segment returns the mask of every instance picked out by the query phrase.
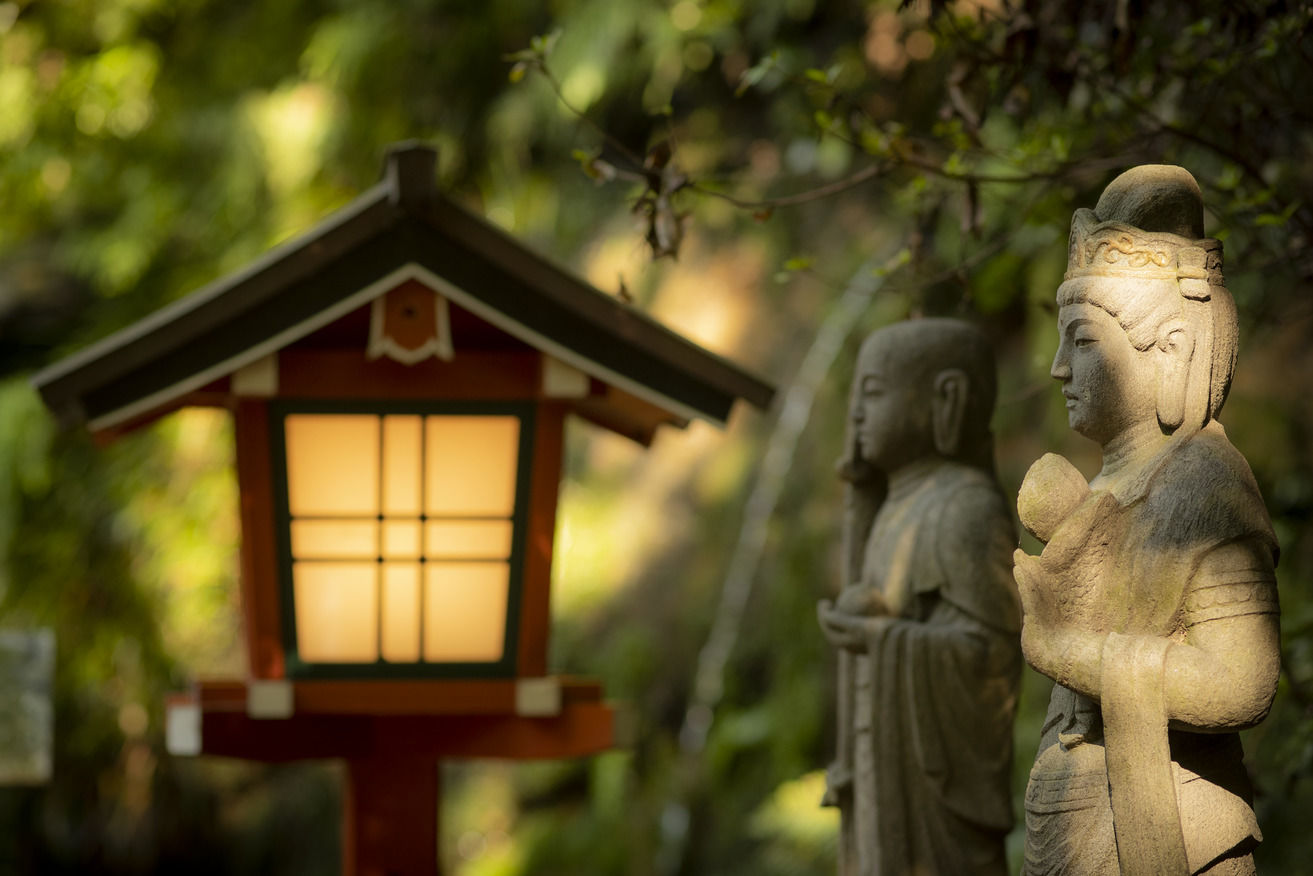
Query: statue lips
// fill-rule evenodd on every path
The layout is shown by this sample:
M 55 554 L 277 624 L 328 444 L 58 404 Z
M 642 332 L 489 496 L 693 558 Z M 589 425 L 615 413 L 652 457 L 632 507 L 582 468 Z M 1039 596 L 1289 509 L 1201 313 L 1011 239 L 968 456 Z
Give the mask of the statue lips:
M 1063 394 L 1069 427 L 1076 428 L 1080 415 L 1080 411 L 1081 399 L 1079 394 L 1064 388 L 1062 394 Z

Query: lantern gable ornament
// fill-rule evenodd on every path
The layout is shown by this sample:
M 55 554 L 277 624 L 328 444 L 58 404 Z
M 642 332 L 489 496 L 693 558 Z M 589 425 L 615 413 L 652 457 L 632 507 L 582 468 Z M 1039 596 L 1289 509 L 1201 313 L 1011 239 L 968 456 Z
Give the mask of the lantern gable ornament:
M 430 355 L 449 362 L 454 356 L 449 324 L 449 313 L 446 298 L 418 283 L 408 283 L 374 299 L 371 307 L 368 357 L 373 359 L 386 355 L 403 364 L 414 364 Z
M 544 259 L 436 191 L 434 150 L 409 142 L 390 149 L 382 181 L 303 236 L 42 372 L 33 381 L 52 411 L 106 441 L 187 405 L 222 406 L 233 413 L 242 528 L 241 590 L 250 677 L 239 681 L 201 683 L 169 704 L 167 744 L 174 753 L 223 755 L 270 761 L 301 757 L 343 757 L 349 761 L 346 872 L 365 872 L 377 864 L 404 872 L 434 872 L 436 759 L 456 757 L 567 757 L 602 751 L 615 745 L 615 714 L 596 683 L 551 676 L 547 666 L 551 559 L 565 419 L 571 413 L 647 445 L 662 424 L 684 427 L 694 417 L 723 425 L 736 399 L 766 407 L 772 387 Z M 397 781 L 410 781 L 413 812 L 383 834 L 358 829 L 373 800 L 389 806 Z

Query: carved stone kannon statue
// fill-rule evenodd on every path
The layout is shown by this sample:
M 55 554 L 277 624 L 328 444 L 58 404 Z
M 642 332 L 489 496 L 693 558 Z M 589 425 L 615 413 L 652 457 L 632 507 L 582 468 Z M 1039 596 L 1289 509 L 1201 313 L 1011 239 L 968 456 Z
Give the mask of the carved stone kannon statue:
M 1202 197 L 1193 176 L 1179 167 L 1152 165 L 1131 169 L 1109 184 L 1093 210 L 1078 209 L 1072 222 L 1067 275 L 1057 292 L 1059 345 L 1050 373 L 1062 383 L 1070 427 L 1102 446 L 1102 471 L 1087 485 L 1064 458 L 1048 454 L 1031 466 L 1017 504 L 1023 525 L 1046 545 L 1038 558 L 1017 551 L 1015 573 L 1025 612 L 1022 645 L 1028 663 L 1056 681 L 1026 795 L 1025 874 L 1253 874 L 1252 848 L 1260 841 L 1237 731 L 1263 720 L 1275 694 L 1279 668 L 1275 536 L 1251 471 L 1217 421 L 1231 381 L 1238 341 L 1235 307 L 1223 283 L 1221 242 L 1203 237 Z
M 987 339 L 969 324 L 947 319 L 925 319 L 896 324 L 873 333 L 861 348 L 851 399 L 849 450 L 840 470 L 848 485 L 845 555 L 847 581 L 836 602 L 822 601 L 817 609 L 822 630 L 839 655 L 837 759 L 828 772 L 825 802 L 841 809 L 840 871 L 843 876 L 895 876 L 899 874 L 1005 874 L 1004 838 L 1013 822 L 1010 792 L 1012 729 L 1021 665 L 1019 642 L 1020 606 L 1010 568 L 1016 535 L 1007 505 L 994 479 L 990 422 L 995 392 L 995 366 Z

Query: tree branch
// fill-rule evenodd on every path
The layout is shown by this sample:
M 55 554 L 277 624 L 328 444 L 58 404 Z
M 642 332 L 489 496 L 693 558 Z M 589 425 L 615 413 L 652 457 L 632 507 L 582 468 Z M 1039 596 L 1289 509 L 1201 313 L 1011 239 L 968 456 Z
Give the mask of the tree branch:
M 872 164 L 841 180 L 813 189 L 781 197 L 756 200 L 741 199 L 723 192 L 707 188 L 703 183 L 689 183 L 686 188 L 707 196 L 718 198 L 742 209 L 772 209 L 778 207 L 792 206 L 822 199 L 859 186 L 881 175 L 890 169 L 889 164 Z

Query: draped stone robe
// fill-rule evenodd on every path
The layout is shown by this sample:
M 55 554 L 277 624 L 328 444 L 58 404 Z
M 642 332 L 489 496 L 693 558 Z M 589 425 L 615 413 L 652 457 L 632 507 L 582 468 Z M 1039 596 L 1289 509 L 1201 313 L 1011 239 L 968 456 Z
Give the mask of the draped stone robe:
M 1184 872 L 1252 872 L 1252 866 L 1212 870 L 1224 857 L 1245 852 L 1261 840 L 1238 734 L 1169 726 L 1163 703 L 1165 656 L 1172 643 L 1188 644 L 1196 624 L 1225 624 L 1247 615 L 1278 613 L 1274 568 L 1278 547 L 1252 472 L 1215 421 L 1183 444 L 1173 445 L 1145 468 L 1127 497 L 1096 490 L 1065 520 L 1049 545 L 1063 538 L 1086 546 L 1065 561 L 1064 590 L 1072 611 L 1080 613 L 1082 602 L 1098 606 L 1108 637 L 1102 650 L 1102 689 L 1099 703 L 1055 684 L 1026 795 L 1025 876 L 1116 876 L 1126 868 L 1118 860 L 1118 844 L 1156 850 L 1174 843 L 1184 848 Z M 1209 556 L 1223 547 L 1234 560 L 1205 576 L 1198 572 Z M 1151 863 L 1145 872 L 1165 872 L 1164 867 Z M 1197 702 L 1208 703 L 1207 691 L 1198 691 Z
M 1013 823 L 1010 794 L 1012 727 L 1020 675 L 1020 607 L 1011 571 L 1011 552 L 1017 541 L 1008 507 L 993 480 L 981 470 L 955 463 L 934 461 L 895 481 L 867 539 L 861 583 L 878 590 L 899 620 L 868 638 L 867 651 L 853 660 L 852 799 L 858 872 L 864 876 L 903 874 L 1001 874 L 1007 872 L 1003 840 Z

